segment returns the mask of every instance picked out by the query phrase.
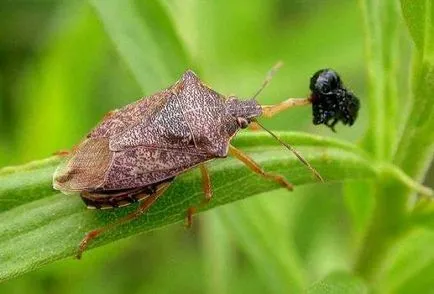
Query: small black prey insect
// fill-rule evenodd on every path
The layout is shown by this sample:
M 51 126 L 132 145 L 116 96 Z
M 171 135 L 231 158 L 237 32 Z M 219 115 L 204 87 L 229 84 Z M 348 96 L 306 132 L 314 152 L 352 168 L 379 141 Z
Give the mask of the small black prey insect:
M 353 125 L 357 117 L 360 106 L 359 99 L 350 91 L 344 87 L 339 75 L 333 69 L 323 69 L 316 72 L 312 77 L 310 81 L 310 89 L 312 93 L 310 98 L 312 103 L 313 125 L 324 124 L 330 128 L 334 132 L 336 132 L 334 128 L 338 121 L 342 121 L 343 125 Z

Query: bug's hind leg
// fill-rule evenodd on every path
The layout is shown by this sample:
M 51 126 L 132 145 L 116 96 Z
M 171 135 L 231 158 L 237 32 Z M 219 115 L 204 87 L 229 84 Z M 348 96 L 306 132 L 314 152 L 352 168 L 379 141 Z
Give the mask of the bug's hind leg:
M 205 198 L 204 199 L 202 203 L 202 204 L 206 204 L 211 200 L 212 196 L 212 188 L 210 176 L 207 168 L 204 164 L 200 164 L 199 168 L 201 172 L 202 180 L 202 185 Z M 189 228 L 192 226 L 193 218 L 194 213 L 195 215 L 196 209 L 196 208 L 192 206 L 187 209 L 186 223 L 186 227 Z
M 139 217 L 146 212 L 149 207 L 159 198 L 170 185 L 172 179 L 169 181 L 158 184 L 153 192 L 149 195 L 145 195 L 142 197 L 142 194 L 147 194 L 148 187 L 144 190 L 139 191 L 135 196 L 143 199 L 143 201 L 137 210 L 130 214 L 129 214 L 115 222 L 106 226 L 93 230 L 87 233 L 80 243 L 76 257 L 77 259 L 81 258 L 82 254 L 86 249 L 91 241 L 103 233 L 112 229 L 118 226 L 129 222 Z
M 272 180 L 276 182 L 283 187 L 288 189 L 292 191 L 293 187 L 283 176 L 269 173 L 264 171 L 260 166 L 259 164 L 258 164 L 251 158 L 238 149 L 231 145 L 229 147 L 229 153 L 236 158 L 242 162 L 254 172 L 262 176 L 267 179 Z

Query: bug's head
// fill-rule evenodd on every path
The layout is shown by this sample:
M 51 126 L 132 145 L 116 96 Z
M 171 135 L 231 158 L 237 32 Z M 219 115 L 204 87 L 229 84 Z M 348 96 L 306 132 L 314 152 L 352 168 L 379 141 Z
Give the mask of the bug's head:
M 311 97 L 313 118 L 313 122 L 315 125 L 324 124 L 329 127 L 334 131 L 334 127 L 337 122 L 341 120 L 344 125 L 352 125 L 356 120 L 360 106 L 359 99 L 350 91 L 345 88 L 338 74 L 333 69 L 323 69 L 316 72 L 312 77 L 310 81 L 310 89 L 312 92 Z
M 262 111 L 260 106 L 255 99 L 245 100 L 241 100 L 235 97 L 230 97 L 225 101 L 227 112 L 233 116 L 238 126 L 238 127 L 243 129 L 248 127 L 249 124 L 257 117 L 261 115 Z

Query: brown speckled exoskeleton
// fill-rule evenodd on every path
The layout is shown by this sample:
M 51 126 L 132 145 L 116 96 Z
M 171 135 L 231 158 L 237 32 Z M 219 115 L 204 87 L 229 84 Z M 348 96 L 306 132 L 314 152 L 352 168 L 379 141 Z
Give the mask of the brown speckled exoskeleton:
M 289 99 L 275 106 L 261 106 L 255 99 L 241 100 L 236 97 L 226 97 L 204 85 L 192 71 L 188 70 L 182 75 L 181 79 L 172 86 L 160 92 L 119 109 L 108 113 L 104 118 L 70 154 L 68 159 L 55 172 L 53 184 L 54 188 L 66 192 L 79 192 L 88 208 L 104 209 L 120 207 L 142 200 L 138 210 L 112 225 L 92 231 L 86 235 L 79 246 L 78 259 L 91 240 L 109 228 L 136 218 L 145 212 L 169 186 L 176 176 L 195 167 L 199 167 L 202 175 L 205 199 L 210 201 L 212 194 L 210 179 L 205 163 L 215 158 L 224 158 L 229 154 L 240 160 L 256 173 L 292 191 L 292 186 L 284 177 L 266 172 L 252 159 L 229 143 L 239 130 L 245 128 L 259 116 L 269 117 L 292 106 L 310 104 L 310 98 L 302 99 Z M 271 72 L 255 97 L 271 79 Z M 188 210 L 188 219 L 190 223 L 194 208 Z

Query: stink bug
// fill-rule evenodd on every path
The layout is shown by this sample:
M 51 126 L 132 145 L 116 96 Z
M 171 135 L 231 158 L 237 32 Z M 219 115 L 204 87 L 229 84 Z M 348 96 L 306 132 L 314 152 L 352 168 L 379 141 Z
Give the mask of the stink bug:
M 109 226 L 97 229 L 87 234 L 80 244 L 77 257 L 79 258 L 91 240 L 108 229 L 136 218 L 144 213 L 170 185 L 177 175 L 196 167 L 200 168 L 206 200 L 210 200 L 212 195 L 210 176 L 204 163 L 217 158 L 225 158 L 229 154 L 240 160 L 254 172 L 290 190 L 292 186 L 284 177 L 266 172 L 252 159 L 229 143 L 239 130 L 247 127 L 253 122 L 258 124 L 293 152 L 321 180 L 321 176 L 289 145 L 279 140 L 274 134 L 263 127 L 255 118 L 262 116 L 270 117 L 290 107 L 319 102 L 327 93 L 318 92 L 315 87 L 310 98 L 291 98 L 279 104 L 268 106 L 260 105 L 255 99 L 270 80 L 277 66 L 268 75 L 261 87 L 252 99 L 241 100 L 233 96 L 227 97 L 209 88 L 191 71 L 187 70 L 175 84 L 160 92 L 108 113 L 103 119 L 69 155 L 68 159 L 58 167 L 54 175 L 53 187 L 65 193 L 78 191 L 88 208 L 103 209 L 122 207 L 138 201 L 142 201 L 137 211 Z M 333 114 L 328 114 L 316 122 L 326 122 L 329 117 L 342 118 Z M 188 210 L 188 219 L 190 223 L 194 207 Z M 320 109 L 326 109 L 327 103 L 323 103 Z M 320 73 L 316 79 L 325 77 Z

